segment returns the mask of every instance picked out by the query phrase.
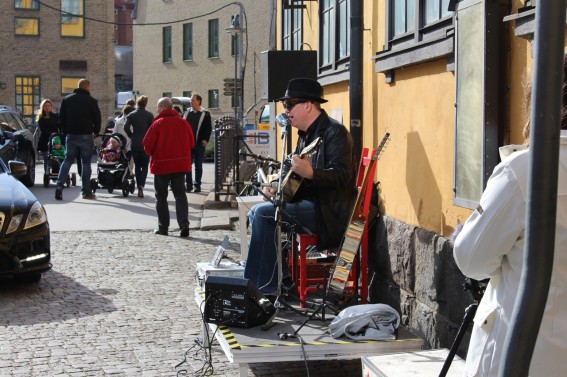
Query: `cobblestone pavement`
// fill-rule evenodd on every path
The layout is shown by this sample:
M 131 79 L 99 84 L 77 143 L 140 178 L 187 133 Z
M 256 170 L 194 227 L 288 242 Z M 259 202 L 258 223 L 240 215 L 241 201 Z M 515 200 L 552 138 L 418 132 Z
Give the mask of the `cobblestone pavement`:
M 45 274 L 39 284 L 18 284 L 0 280 L 0 376 L 170 376 L 183 375 L 192 376 L 204 366 L 203 353 L 195 348 L 183 356 L 201 334 L 200 314 L 194 300 L 195 276 L 195 263 L 209 260 L 224 236 L 228 235 L 231 242 L 230 251 L 236 257 L 239 250 L 238 231 L 232 230 L 192 231 L 189 239 L 157 236 L 147 231 L 109 231 L 53 232 L 51 236 L 54 268 Z M 360 376 L 360 361 L 347 362 L 309 362 L 310 376 Z M 304 363 L 251 364 L 248 376 L 306 376 Z M 215 342 L 212 353 L 214 376 L 239 376 L 238 366 L 229 363 Z

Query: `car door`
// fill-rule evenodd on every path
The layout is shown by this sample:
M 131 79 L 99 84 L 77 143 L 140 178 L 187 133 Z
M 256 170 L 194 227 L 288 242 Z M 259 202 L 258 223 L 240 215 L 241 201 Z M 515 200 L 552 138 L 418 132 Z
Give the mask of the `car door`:
M 0 123 L 4 123 L 8 126 L 3 125 L 1 126 L 0 145 L 0 157 L 5 163 L 7 165 L 9 160 L 13 160 L 15 156 L 17 150 L 17 146 L 13 136 L 14 129 L 11 126 L 8 119 L 5 117 L 6 113 L 0 113 Z

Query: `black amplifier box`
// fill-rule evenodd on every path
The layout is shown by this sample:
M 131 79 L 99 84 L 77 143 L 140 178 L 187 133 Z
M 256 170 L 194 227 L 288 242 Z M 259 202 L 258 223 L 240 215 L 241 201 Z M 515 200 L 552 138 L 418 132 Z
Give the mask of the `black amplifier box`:
M 218 325 L 241 327 L 248 328 L 260 325 L 265 324 L 268 320 L 275 312 L 275 307 L 258 289 L 249 279 L 209 275 L 205 282 L 205 296 L 204 317 L 206 322 Z

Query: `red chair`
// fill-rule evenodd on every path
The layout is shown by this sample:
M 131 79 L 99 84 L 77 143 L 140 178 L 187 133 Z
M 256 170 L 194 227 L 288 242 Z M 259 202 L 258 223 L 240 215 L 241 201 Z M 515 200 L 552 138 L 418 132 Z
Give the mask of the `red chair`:
M 292 279 L 296 285 L 296 293 L 302 301 L 306 301 L 308 293 L 323 290 L 329 275 L 329 271 L 334 263 L 324 258 L 322 263 L 315 259 L 307 259 L 307 247 L 317 244 L 317 234 L 311 235 L 301 233 L 293 234 L 293 242 L 291 255 L 288 259 L 288 265 Z M 354 294 L 359 292 L 361 303 L 366 303 L 368 295 L 368 226 L 370 221 L 366 221 L 362 236 L 360 250 L 351 270 L 345 290 L 350 290 Z M 375 161 L 370 160 L 375 151 L 369 156 L 369 148 L 364 148 L 361 155 L 356 182 L 359 193 L 364 182 L 365 171 L 369 168 L 363 200 L 363 213 L 368 215 L 369 211 L 375 172 Z

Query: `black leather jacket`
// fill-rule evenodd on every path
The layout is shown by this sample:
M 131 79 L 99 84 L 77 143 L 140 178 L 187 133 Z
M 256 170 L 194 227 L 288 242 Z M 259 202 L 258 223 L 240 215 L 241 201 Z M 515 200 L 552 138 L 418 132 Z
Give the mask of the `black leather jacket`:
M 324 140 L 315 153 L 310 157 L 314 173 L 313 180 L 304 180 L 304 184 L 310 191 L 317 210 L 318 241 L 317 246 L 320 250 L 339 247 L 349 220 L 356 195 L 356 166 L 352 139 L 346 127 L 328 116 L 323 109 L 321 114 L 310 127 L 307 133 L 299 132 L 301 138 L 307 138 L 306 144 L 320 136 Z M 299 142 L 294 153 L 300 154 L 302 147 Z

